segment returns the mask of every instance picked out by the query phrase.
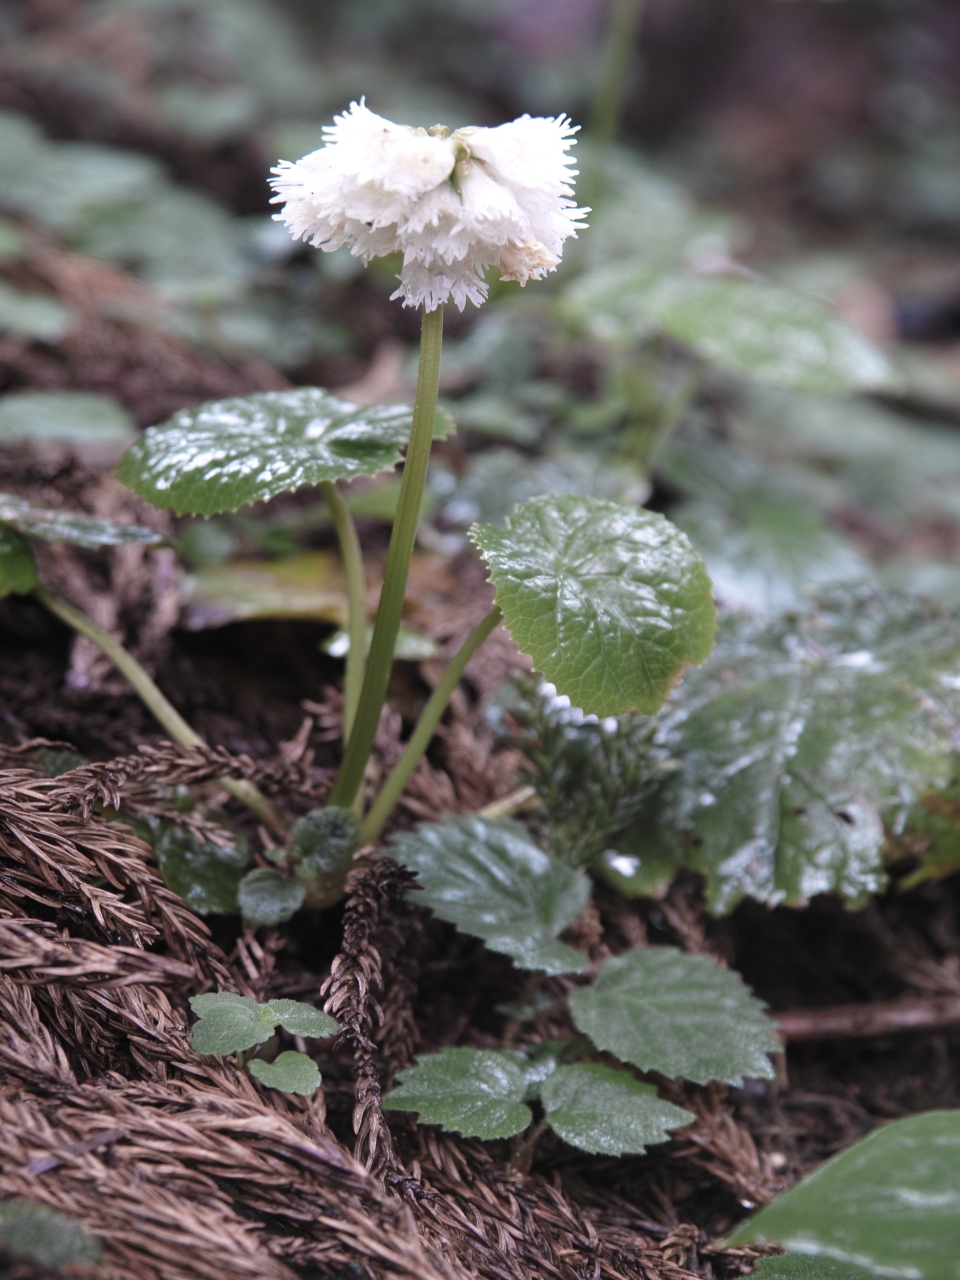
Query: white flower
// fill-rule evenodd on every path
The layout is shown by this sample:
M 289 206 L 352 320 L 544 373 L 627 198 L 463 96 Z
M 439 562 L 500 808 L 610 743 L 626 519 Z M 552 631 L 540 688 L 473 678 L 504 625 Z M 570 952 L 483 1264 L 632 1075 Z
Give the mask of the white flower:
M 528 115 L 495 128 L 464 128 L 447 137 L 444 128 L 425 130 L 394 124 L 368 110 L 362 100 L 324 129 L 325 146 L 294 163 L 282 162 L 273 171 L 274 202 L 284 206 L 276 216 L 293 234 L 330 253 L 345 244 L 364 262 L 399 251 L 404 254 L 399 288 L 392 297 L 430 310 L 451 298 L 462 311 L 467 299 L 479 306 L 487 297 L 484 268 L 496 266 L 505 280 L 539 279 L 558 265 L 565 239 L 575 235 L 587 210 L 575 208 L 571 148 L 576 131 L 567 118 L 532 118 Z

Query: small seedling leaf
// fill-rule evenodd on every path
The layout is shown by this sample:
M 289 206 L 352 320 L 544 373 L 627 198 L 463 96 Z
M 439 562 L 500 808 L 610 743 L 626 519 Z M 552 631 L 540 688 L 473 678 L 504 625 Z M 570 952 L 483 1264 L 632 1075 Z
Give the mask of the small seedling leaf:
M 647 1146 L 668 1141 L 668 1130 L 683 1127 L 695 1119 L 694 1115 L 660 1099 L 652 1086 L 640 1083 L 628 1072 L 597 1065 L 577 1064 L 559 1067 L 544 1080 L 540 1094 L 550 1125 L 559 1136 L 572 1145 L 590 1153 L 607 1155 L 642 1154 Z
M 556 940 L 559 933 L 574 921 L 589 899 L 589 882 L 585 874 L 551 858 L 530 841 L 522 827 L 510 822 L 492 822 L 474 816 L 448 819 L 441 824 L 423 824 L 414 832 L 394 836 L 389 851 L 400 863 L 417 872 L 423 892 L 417 894 L 417 902 L 465 932 L 483 939 L 490 949 L 511 956 L 519 968 L 543 971 L 551 975 L 582 971 L 587 961 L 582 954 Z
M 167 887 L 182 897 L 197 914 L 232 914 L 238 911 L 238 887 L 249 862 L 249 854 L 243 841 L 238 839 L 232 845 L 224 846 L 201 840 L 190 830 L 172 823 L 158 823 L 144 833 L 153 848 Z
M 490 1139 L 510 1137 L 527 1129 L 532 1114 L 523 1101 L 526 1089 L 526 1075 L 511 1053 L 460 1047 L 443 1049 L 440 1053 L 418 1059 L 415 1066 L 399 1074 L 400 1085 L 382 1099 L 385 1109 L 418 1111 L 420 1123 L 436 1124 L 467 1137 Z
M 251 998 L 223 992 L 191 998 L 191 1007 L 200 1019 L 193 1029 L 193 1046 L 197 1053 L 222 1055 L 240 1052 L 265 1042 L 272 1036 L 277 1020 L 268 1006 L 262 1006 Z
M 909 1117 L 880 1127 L 833 1158 L 742 1225 L 733 1234 L 729 1243 L 778 1242 L 799 1255 L 855 1265 L 871 1276 L 908 1276 L 931 1280 L 953 1280 L 960 1251 L 960 1110 L 940 1110 Z M 795 1268 L 782 1274 L 798 1277 L 805 1274 Z M 834 1273 L 824 1269 L 824 1280 L 834 1280 Z
M 308 1055 L 292 1050 L 282 1052 L 271 1064 L 259 1058 L 251 1060 L 247 1065 L 250 1074 L 267 1087 L 287 1093 L 309 1096 L 315 1092 L 322 1082 L 321 1074 L 316 1064 Z
M 25 594 L 40 585 L 33 553 L 29 545 L 21 535 L 7 525 L 0 523 L 0 598 L 10 594 Z
M 254 927 L 273 927 L 290 919 L 303 904 L 305 896 L 304 886 L 297 880 L 285 878 L 271 868 L 258 868 L 247 873 L 240 882 L 238 889 L 238 903 L 243 920 Z
M 71 1267 L 96 1266 L 101 1260 L 99 1244 L 78 1225 L 59 1213 L 43 1205 L 21 1200 L 13 1200 L 0 1204 L 0 1247 L 16 1258 L 30 1260 L 39 1267 L 59 1272 L 67 1272 Z
M 172 509 L 178 514 L 214 515 L 308 485 L 375 475 L 399 464 L 412 427 L 412 410 L 402 405 L 363 407 L 344 401 L 319 388 L 299 387 L 286 391 L 268 392 L 207 403 L 178 413 L 165 423 L 149 429 L 125 456 L 118 470 L 119 478 L 155 506 Z M 447 415 L 438 415 L 435 434 L 444 435 L 452 428 Z
M 686 954 L 670 946 L 632 950 L 603 962 L 593 986 L 572 992 L 569 1001 L 575 1023 L 597 1046 L 646 1071 L 654 1070 L 668 1077 L 682 1077 L 703 1085 L 715 1079 L 739 1086 L 744 1078 L 771 1078 L 774 1074 L 768 1055 L 782 1048 L 762 1005 L 731 970 L 719 968 L 704 956 Z
M 56 510 L 41 510 L 12 495 L 0 492 L 0 519 L 23 533 L 48 542 L 61 541 L 89 549 L 126 544 L 156 545 L 165 541 L 162 536 L 145 527 Z
M 360 824 L 358 817 L 352 810 L 336 806 L 329 806 L 323 809 L 312 810 L 294 824 L 287 847 L 287 854 L 291 861 L 301 865 L 311 876 L 341 871 L 350 865 L 354 853 L 359 846 Z
M 337 1034 L 340 1030 L 339 1022 L 307 1003 L 286 999 L 276 999 L 269 1002 L 267 1007 L 275 1017 L 275 1021 L 291 1034 L 310 1038 L 325 1039 Z
M 655 713 L 688 664 L 702 662 L 712 649 L 716 617 L 705 565 L 686 536 L 661 515 L 603 500 L 569 495 L 547 495 L 519 504 L 507 529 L 475 524 L 471 535 L 486 558 L 504 620 L 522 650 L 530 654 L 537 669 L 579 708 L 602 717 L 619 715 L 631 710 Z

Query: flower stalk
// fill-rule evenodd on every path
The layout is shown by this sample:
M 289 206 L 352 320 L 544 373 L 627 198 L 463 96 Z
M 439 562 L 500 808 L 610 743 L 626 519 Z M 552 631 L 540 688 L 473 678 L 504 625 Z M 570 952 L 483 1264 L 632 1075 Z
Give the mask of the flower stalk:
M 323 482 L 320 487 L 331 514 L 337 532 L 346 578 L 348 602 L 348 630 L 349 648 L 346 658 L 344 689 L 344 749 L 349 742 L 356 716 L 364 677 L 366 649 L 366 587 L 361 548 L 353 519 L 341 492 L 334 482 Z
M 185 720 L 167 699 L 141 665 L 120 643 L 66 601 L 43 587 L 36 587 L 33 594 L 47 609 L 79 634 L 84 636 L 97 646 L 129 682 L 143 702 L 174 741 L 187 749 L 207 746 L 204 740 Z M 285 835 L 284 824 L 270 802 L 255 785 L 247 780 L 225 777 L 219 780 L 226 790 L 250 809 L 277 834 Z
M 611 12 L 608 26 L 603 76 L 595 99 L 589 126 L 589 138 L 600 147 L 609 146 L 615 139 L 620 123 L 626 86 L 636 35 L 639 29 L 643 8 L 643 0 L 611 0 Z
M 502 618 L 500 607 L 495 607 L 471 632 L 456 655 L 450 662 L 427 703 L 400 759 L 384 785 L 361 828 L 361 843 L 368 844 L 377 841 L 385 823 L 427 748 L 439 722 L 468 662 Z
M 438 396 L 443 324 L 443 307 L 423 311 L 419 368 L 412 429 L 404 466 L 402 482 L 380 598 L 356 716 L 338 777 L 328 803 L 351 808 L 359 794 L 386 696 L 401 619 L 410 562 L 413 551 L 432 441 Z

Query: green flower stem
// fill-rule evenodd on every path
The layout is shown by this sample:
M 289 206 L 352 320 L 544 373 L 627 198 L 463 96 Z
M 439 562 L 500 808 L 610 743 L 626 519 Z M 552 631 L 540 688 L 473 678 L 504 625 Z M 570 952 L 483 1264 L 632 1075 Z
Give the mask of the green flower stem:
M 338 535 L 347 583 L 349 648 L 346 660 L 344 692 L 344 748 L 348 744 L 356 717 L 364 676 L 366 641 L 366 589 L 362 555 L 355 525 L 339 487 L 334 482 L 323 482 L 320 487 L 331 513 Z
M 443 306 L 423 314 L 419 368 L 411 434 L 406 455 L 396 515 L 389 548 L 383 587 L 377 613 L 355 722 L 329 803 L 349 808 L 353 805 L 360 790 L 386 696 L 401 619 L 410 562 L 413 551 L 432 440 L 438 394 L 443 322 Z
M 619 127 L 626 82 L 643 8 L 643 0 L 612 0 L 607 37 L 603 76 L 594 102 L 589 127 L 589 138 L 601 148 L 613 142 Z
M 379 836 L 385 823 L 427 748 L 452 694 L 469 660 L 499 622 L 502 616 L 499 606 L 495 607 L 470 633 L 458 652 L 448 665 L 425 707 L 401 757 L 376 799 L 361 829 L 361 844 L 373 843 Z
M 74 630 L 94 643 L 130 683 L 137 694 L 174 741 L 186 748 L 205 747 L 205 741 L 183 718 L 163 694 L 137 660 L 112 637 L 66 601 L 41 586 L 32 593 L 52 613 Z M 277 833 L 285 834 L 284 825 L 268 799 L 250 781 L 225 777 L 220 780 L 223 786 Z

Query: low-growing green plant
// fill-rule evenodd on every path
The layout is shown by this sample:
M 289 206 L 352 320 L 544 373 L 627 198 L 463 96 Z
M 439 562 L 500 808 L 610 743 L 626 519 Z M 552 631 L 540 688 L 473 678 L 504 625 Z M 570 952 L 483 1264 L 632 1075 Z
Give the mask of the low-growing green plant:
M 286 1049 L 271 1060 L 256 1056 L 256 1051 L 273 1039 L 276 1027 L 280 1026 L 292 1035 L 305 1038 L 325 1039 L 337 1034 L 341 1028 L 334 1019 L 305 1003 L 281 998 L 262 1005 L 250 997 L 227 992 L 220 992 L 191 997 L 190 1006 L 199 1019 L 193 1028 L 192 1041 L 195 1050 L 202 1055 L 235 1055 L 238 1064 L 266 1087 L 293 1094 L 310 1095 L 321 1085 L 322 1078 L 315 1062 L 306 1053 Z
M 5 1252 L 16 1260 L 24 1260 L 51 1271 L 72 1275 L 94 1274 L 99 1268 L 102 1256 L 98 1242 L 78 1225 L 60 1213 L 42 1204 L 24 1200 L 10 1200 L 0 1204 L 0 1252 Z

